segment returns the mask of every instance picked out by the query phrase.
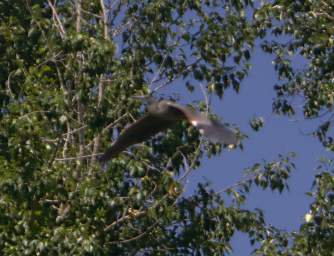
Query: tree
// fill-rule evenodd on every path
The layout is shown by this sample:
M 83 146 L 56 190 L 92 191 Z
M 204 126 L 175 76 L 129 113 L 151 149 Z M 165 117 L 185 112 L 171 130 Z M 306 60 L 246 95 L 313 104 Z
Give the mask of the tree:
M 276 113 L 286 115 L 303 115 L 305 119 L 318 121 L 318 129 L 311 134 L 317 137 L 324 147 L 333 152 L 333 139 L 329 134 L 333 120 L 332 108 L 333 104 L 333 25 L 334 18 L 333 14 L 334 4 L 330 1 L 287 1 L 283 0 L 263 5 L 256 14 L 257 26 L 265 32 L 269 27 L 273 38 L 264 42 L 262 46 L 263 50 L 275 56 L 275 67 L 280 82 L 275 87 L 277 97 L 273 104 L 273 109 Z M 275 255 L 333 255 L 334 230 L 333 213 L 334 174 L 331 160 L 323 159 L 319 166 L 319 174 L 315 176 L 313 192 L 308 193 L 314 200 L 310 207 L 309 213 L 305 215 L 305 222 L 301 226 L 299 231 L 288 234 L 281 234 L 265 243 L 260 250 L 264 255 L 268 255 L 268 251 Z M 294 57 L 301 57 L 307 65 L 302 68 L 294 64 Z M 293 102 L 294 97 L 299 97 L 303 99 L 302 112 Z
M 294 168 L 290 156 L 280 156 L 278 160 L 257 163 L 245 170 L 247 177 L 242 181 L 221 192 L 213 191 L 208 184 L 199 184 L 196 192 L 190 197 L 182 196 L 184 180 L 190 171 L 200 166 L 203 155 L 219 154 L 224 149 L 221 145 L 207 144 L 201 140 L 197 131 L 185 123 L 181 123 L 162 136 L 157 136 L 112 160 L 103 168 L 96 162 L 96 156 L 110 145 L 110 137 L 117 134 L 129 123 L 141 115 L 141 105 L 129 97 L 154 91 L 172 84 L 185 85 L 189 91 L 198 90 L 221 97 L 227 89 L 238 90 L 250 67 L 251 55 L 255 40 L 265 36 L 266 31 L 272 31 L 278 35 L 284 32 L 292 34 L 293 51 L 299 52 L 299 41 L 306 51 L 318 44 L 312 31 L 301 39 L 293 33 L 303 29 L 300 21 L 291 23 L 295 13 L 306 13 L 323 10 L 310 1 L 306 7 L 286 1 L 255 7 L 251 1 L 95 1 L 78 0 L 74 1 L 5 1 L 0 2 L 0 78 L 1 82 L 0 103 L 0 184 L 0 252 L 4 255 L 38 254 L 43 255 L 80 255 L 84 254 L 105 255 L 225 254 L 231 251 L 231 239 L 236 231 L 246 232 L 257 249 L 267 255 L 269 248 L 275 256 L 282 250 L 288 253 L 315 252 L 319 246 L 326 256 L 333 238 L 331 207 L 332 173 L 325 172 L 316 178 L 315 201 L 311 208 L 310 217 L 297 234 L 286 234 L 266 224 L 262 211 L 245 210 L 242 206 L 253 185 L 266 189 L 285 191 L 290 173 Z M 318 64 L 308 78 L 307 73 L 295 73 L 287 60 L 282 57 L 276 59 L 278 74 L 294 86 L 299 79 L 308 79 L 317 84 Z M 293 113 L 293 107 L 287 104 L 290 86 L 276 86 L 278 97 L 274 108 L 281 113 Z M 312 102 L 330 94 L 330 87 L 313 91 Z M 277 53 L 285 49 L 278 43 L 264 43 L 264 50 Z M 330 47 L 326 44 L 316 56 L 321 61 L 329 61 Z M 203 111 L 210 107 L 201 101 L 197 106 Z M 223 195 L 234 199 L 228 204 Z M 285 105 L 277 105 L 285 96 Z M 283 23 L 275 22 L 279 14 Z M 297 87 L 302 93 L 309 88 Z M 320 114 L 312 109 L 314 117 Z

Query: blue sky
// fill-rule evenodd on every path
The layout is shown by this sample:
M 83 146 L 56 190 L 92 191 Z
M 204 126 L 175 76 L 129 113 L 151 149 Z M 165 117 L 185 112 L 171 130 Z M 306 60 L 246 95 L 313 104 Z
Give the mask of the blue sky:
M 251 70 L 248 77 L 243 81 L 240 93 L 236 94 L 232 89 L 227 90 L 222 101 L 217 98 L 212 98 L 212 110 L 219 115 L 227 122 L 235 124 L 250 137 L 244 141 L 244 151 L 237 150 L 230 152 L 224 150 L 221 155 L 208 159 L 204 159 L 202 166 L 193 172 L 186 185 L 187 193 L 191 193 L 198 182 L 209 180 L 216 191 L 231 185 L 243 178 L 243 169 L 263 160 L 273 160 L 278 159 L 278 154 L 286 154 L 290 152 L 296 152 L 297 156 L 294 161 L 297 167 L 289 180 L 290 190 L 281 194 L 277 192 L 265 191 L 254 189 L 249 196 L 245 207 L 249 209 L 260 208 L 264 210 L 266 221 L 281 229 L 289 231 L 297 230 L 303 221 L 303 217 L 307 213 L 311 200 L 305 193 L 311 189 L 312 183 L 320 156 L 330 156 L 315 137 L 304 135 L 317 127 L 318 120 L 313 121 L 303 120 L 301 114 L 291 118 L 279 116 L 272 113 L 272 103 L 275 96 L 273 85 L 278 81 L 272 63 L 272 56 L 263 53 L 258 47 L 254 52 Z M 246 236 L 238 233 L 233 240 L 234 251 L 230 255 L 249 255 L 252 249 Z M 264 127 L 258 132 L 254 132 L 249 125 L 250 120 L 254 115 L 264 117 Z M 204 98 L 199 93 L 191 94 L 184 91 L 177 91 L 180 87 L 171 86 L 174 88 L 168 88 L 169 92 L 178 92 L 184 97 L 184 101 Z M 297 60 L 295 64 L 301 67 L 306 64 L 301 60 Z

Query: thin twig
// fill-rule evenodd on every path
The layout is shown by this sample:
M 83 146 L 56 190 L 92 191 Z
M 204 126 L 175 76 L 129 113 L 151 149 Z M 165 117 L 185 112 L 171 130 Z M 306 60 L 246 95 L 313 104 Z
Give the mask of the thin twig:
M 100 0 L 100 2 L 102 13 L 103 19 L 104 35 L 104 39 L 108 39 L 109 38 L 108 31 L 108 18 L 107 11 L 105 7 L 104 0 Z
M 17 119 L 20 120 L 18 119 L 28 118 L 29 115 L 37 113 L 50 113 L 53 111 L 48 111 L 41 110 L 37 111 L 33 111 L 23 115 L 24 116 L 21 116 Z
M 195 65 L 199 62 L 200 62 L 201 59 L 197 59 L 195 62 L 187 66 L 181 71 L 171 79 L 168 79 L 167 81 L 160 85 L 155 88 L 154 88 L 153 92 L 158 92 L 156 91 L 160 90 L 168 85 L 177 79 L 185 72 L 192 69 L 193 67 L 193 65 Z M 165 76 L 164 78 L 160 79 L 160 81 L 166 78 Z
M 86 126 L 88 125 L 84 125 L 80 127 L 70 131 L 62 134 L 62 136 L 66 136 L 70 134 L 73 134 L 82 130 L 88 127 Z
M 53 163 L 54 162 L 59 150 L 61 143 L 60 139 L 59 141 L 58 139 L 56 146 L 56 147 L 48 163 L 48 166 L 51 167 Z
M 203 142 L 203 139 L 201 138 L 197 148 L 196 149 L 194 156 L 189 166 L 187 163 L 188 170 L 187 168 L 184 174 L 179 180 L 181 182 L 182 182 L 190 175 L 193 170 L 195 164 L 199 155 L 201 146 Z M 186 156 L 181 155 L 184 157 Z
M 217 191 L 217 192 L 214 193 L 219 194 L 227 192 L 232 189 L 236 187 L 238 187 L 244 184 L 246 184 L 251 181 L 256 177 L 256 174 L 255 174 L 250 177 L 244 180 L 239 181 L 227 187 Z
M 163 196 L 162 197 L 159 201 L 155 201 L 155 203 L 149 207 L 143 210 L 138 210 L 134 213 L 132 213 L 124 214 L 122 217 L 108 225 L 108 226 L 104 228 L 105 233 L 106 232 L 112 229 L 115 225 L 120 224 L 126 221 L 126 220 L 130 220 L 136 217 L 140 217 L 147 213 L 150 209 L 153 209 L 159 206 L 161 202 L 169 196 L 169 193 L 168 193 Z M 173 203 L 172 205 L 174 205 L 176 202 L 177 198 L 176 198 Z
M 76 160 L 80 160 L 90 158 L 94 155 L 91 154 L 89 155 L 84 155 L 79 157 L 75 157 L 59 158 L 55 158 L 55 161 L 61 161 Z M 104 155 L 102 154 L 104 153 L 99 153 L 94 156 L 97 156 Z
M 64 144 L 62 153 L 64 160 L 67 156 L 66 153 L 68 148 L 69 140 L 70 142 L 71 129 L 70 125 L 68 121 L 66 121 L 66 127 L 67 131 L 68 131 L 66 135 Z
M 202 84 L 201 82 L 200 84 L 200 88 L 202 93 L 205 100 L 206 108 L 206 116 L 208 116 L 210 103 L 209 100 L 209 98 L 205 90 L 203 85 Z
M 84 145 L 84 134 L 83 129 L 81 129 L 78 131 L 79 139 L 79 158 L 84 155 L 85 148 Z M 79 99 L 78 100 L 78 105 L 77 103 L 78 109 L 78 119 L 79 123 L 83 124 L 83 106 Z
M 48 0 L 48 3 L 51 9 L 52 9 L 53 19 L 55 19 L 55 25 L 58 29 L 60 35 L 63 40 L 64 38 L 66 33 L 62 23 L 61 22 L 58 14 L 57 13 L 55 6 L 52 4 L 50 0 Z
M 79 33 L 81 32 L 81 27 L 82 11 L 82 0 L 76 0 L 76 32 Z
M 14 70 L 10 72 L 7 79 L 6 83 L 9 95 L 13 98 L 14 98 L 14 95 L 11 89 L 10 84 L 12 74 L 16 71 Z
M 106 227 L 104 229 L 105 233 L 106 232 L 112 229 L 115 225 L 120 224 L 135 217 L 139 217 L 142 216 L 146 213 L 148 209 L 140 211 L 139 211 L 135 213 L 128 214 L 124 216 L 123 215 L 120 219 L 116 220 L 110 224 Z
M 123 240 L 109 242 L 109 244 L 127 243 L 131 242 L 140 238 L 144 236 L 145 235 L 157 225 L 158 221 L 155 222 L 146 229 L 146 230 L 139 234 L 131 238 Z
M 167 57 L 167 55 L 165 55 L 162 62 L 161 63 L 157 71 L 154 75 L 149 85 L 149 89 L 151 87 L 154 82 L 155 82 L 157 78 L 160 74 L 162 68 L 164 64 Z
M 86 10 L 82 9 L 82 12 L 89 15 L 94 17 L 98 19 L 103 19 L 103 17 L 101 16 Z

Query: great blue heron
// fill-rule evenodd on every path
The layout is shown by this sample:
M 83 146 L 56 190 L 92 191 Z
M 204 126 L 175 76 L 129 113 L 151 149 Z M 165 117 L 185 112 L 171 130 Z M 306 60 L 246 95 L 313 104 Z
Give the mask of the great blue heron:
M 236 145 L 238 142 L 235 131 L 221 124 L 216 121 L 212 121 L 202 114 L 195 112 L 189 108 L 167 100 L 157 101 L 151 97 L 146 97 L 136 96 L 132 98 L 138 98 L 146 100 L 148 103 L 148 113 L 125 129 L 114 143 L 106 151 L 100 158 L 100 162 L 106 162 L 117 155 L 131 145 L 139 143 L 144 141 L 156 134 L 167 129 L 179 121 L 186 120 L 199 129 L 200 133 L 206 137 L 212 142 L 232 145 Z

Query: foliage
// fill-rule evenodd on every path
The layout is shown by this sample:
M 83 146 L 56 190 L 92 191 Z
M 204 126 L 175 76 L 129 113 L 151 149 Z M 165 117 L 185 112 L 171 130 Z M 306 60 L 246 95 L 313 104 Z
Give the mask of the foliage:
M 333 140 L 330 134 L 333 118 L 332 110 L 333 100 L 333 23 L 334 19 L 333 14 L 334 5 L 332 1 L 292 1 L 279 0 L 265 4 L 257 10 L 255 17 L 258 29 L 264 33 L 269 30 L 271 34 L 262 45 L 263 50 L 275 56 L 274 64 L 280 83 L 274 86 L 277 96 L 273 104 L 274 111 L 279 114 L 290 115 L 299 114 L 298 106 L 302 105 L 302 113 L 306 119 L 315 119 L 321 117 L 319 127 L 313 133 L 327 149 L 333 151 Z M 257 253 L 261 255 L 332 255 L 334 242 L 333 223 L 333 202 L 332 197 L 334 189 L 332 165 L 332 160 L 325 160 L 319 167 L 319 174 L 315 176 L 314 191 L 308 194 L 314 199 L 309 211 L 305 216 L 305 221 L 298 232 L 287 233 L 277 232 L 266 239 Z M 296 59 L 302 60 L 305 64 L 304 66 L 296 65 Z
M 299 231 L 290 233 L 284 232 L 274 229 L 265 237 L 261 246 L 256 252 L 256 255 L 332 255 L 333 250 L 334 228 L 334 202 L 333 198 L 334 188 L 334 169 L 328 170 L 328 168 L 332 168 L 332 160 L 324 160 L 318 168 L 320 172 L 315 178 L 313 191 L 308 194 L 314 199 L 309 211 L 305 216 L 305 221 L 301 226 Z
M 333 31 L 334 18 L 333 14 L 334 6 L 332 1 L 293 1 L 277 0 L 270 4 L 265 5 L 258 11 L 256 15 L 258 26 L 262 30 L 270 28 L 273 39 L 263 43 L 262 48 L 267 52 L 275 56 L 274 64 L 279 78 L 282 81 L 274 87 L 276 91 L 277 97 L 273 105 L 273 109 L 278 113 L 283 114 L 292 115 L 299 110 L 296 98 L 301 98 L 302 102 L 302 113 L 306 119 L 313 119 L 320 116 L 326 118 L 319 127 L 319 130 L 314 133 L 325 146 L 333 150 L 332 137 L 328 136 L 329 126 L 333 120 L 331 113 L 334 98 L 333 69 L 333 48 L 334 44 Z M 295 65 L 294 63 L 296 59 L 304 60 L 305 66 Z

